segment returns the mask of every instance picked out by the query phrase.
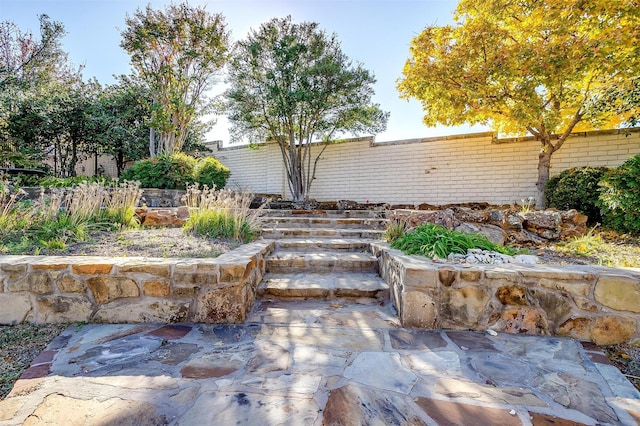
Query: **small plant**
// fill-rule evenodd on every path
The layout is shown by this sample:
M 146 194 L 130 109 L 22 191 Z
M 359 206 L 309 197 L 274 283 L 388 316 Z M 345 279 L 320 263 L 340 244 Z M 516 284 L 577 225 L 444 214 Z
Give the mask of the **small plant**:
M 564 245 L 564 248 L 574 254 L 582 256 L 592 256 L 600 253 L 604 242 L 599 234 L 594 234 L 595 228 L 597 227 L 593 227 L 584 235 L 577 237 L 575 237 Z
M 185 231 L 213 238 L 228 238 L 243 242 L 248 242 L 256 238 L 259 234 L 262 221 L 260 215 L 266 203 L 257 209 L 249 209 L 254 196 L 250 193 L 227 190 L 216 191 L 207 187 L 199 189 L 197 184 L 188 187 L 185 198 L 189 211 L 190 216 L 184 226 Z
M 60 251 L 65 249 L 66 248 L 66 244 L 63 240 L 56 238 L 51 240 L 44 242 L 45 247 L 50 250 L 55 251 Z
M 528 213 L 534 210 L 535 210 L 536 201 L 535 197 L 527 197 L 529 198 L 521 199 L 520 202 L 520 211 L 523 213 Z
M 596 233 L 594 227 L 588 231 L 588 233 L 579 237 L 575 237 L 569 241 L 561 244 L 557 248 L 559 251 L 574 255 L 595 258 L 597 264 L 612 267 L 640 267 L 640 248 L 638 240 L 628 235 L 618 234 L 613 231 L 604 231 Z
M 409 227 L 407 220 L 403 217 L 398 217 L 390 220 L 390 221 L 385 230 L 385 241 L 391 243 L 404 236 Z
M 467 233 L 451 230 L 436 224 L 426 224 L 418 227 L 392 242 L 391 247 L 402 250 L 404 253 L 412 255 L 420 255 L 432 258 L 434 257 L 445 258 L 451 253 L 466 254 L 469 249 L 476 248 L 486 250 L 494 251 L 505 254 L 514 254 L 516 250 L 490 242 L 484 235 L 472 233 Z

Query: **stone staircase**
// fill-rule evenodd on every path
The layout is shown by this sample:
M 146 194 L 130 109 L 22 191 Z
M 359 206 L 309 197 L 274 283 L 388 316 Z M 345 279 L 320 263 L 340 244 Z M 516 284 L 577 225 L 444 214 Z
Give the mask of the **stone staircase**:
M 369 251 L 370 242 L 383 236 L 386 223 L 383 212 L 369 211 L 325 211 L 267 210 L 264 215 L 263 238 L 276 240 L 275 249 L 267 258 L 266 273 L 258 289 L 258 297 L 269 300 L 298 298 L 327 300 L 365 298 L 388 299 L 388 286 L 378 274 L 377 260 Z

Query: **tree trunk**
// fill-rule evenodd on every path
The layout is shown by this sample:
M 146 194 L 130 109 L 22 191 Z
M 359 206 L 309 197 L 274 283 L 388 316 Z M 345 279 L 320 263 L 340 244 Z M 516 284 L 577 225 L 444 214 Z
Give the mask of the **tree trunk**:
M 149 133 L 149 153 L 152 158 L 156 156 L 155 141 L 155 130 L 152 128 L 150 128 Z
M 542 145 L 539 153 L 538 168 L 538 179 L 536 183 L 537 192 L 536 197 L 536 208 L 544 208 L 544 192 L 546 183 L 549 179 L 550 173 L 550 166 L 552 154 L 556 151 L 549 138 L 546 138 L 541 140 Z
M 124 168 L 124 154 L 122 151 L 118 151 L 115 157 L 116 163 L 117 173 L 117 177 L 120 178 L 120 176 Z

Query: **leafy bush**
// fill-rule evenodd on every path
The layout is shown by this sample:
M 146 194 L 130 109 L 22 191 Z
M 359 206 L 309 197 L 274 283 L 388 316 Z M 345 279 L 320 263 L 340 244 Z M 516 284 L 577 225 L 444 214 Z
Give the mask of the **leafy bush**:
M 575 209 L 588 216 L 591 223 L 601 222 L 602 218 L 600 212 L 600 208 L 597 203 L 601 190 L 598 184 L 601 179 L 609 169 L 606 167 L 582 167 L 580 168 L 572 168 L 565 170 L 558 175 L 549 179 L 545 188 L 545 203 L 547 207 L 555 208 L 561 210 Z
M 230 169 L 212 157 L 209 157 L 198 160 L 195 169 L 195 182 L 201 186 L 207 186 L 210 188 L 215 188 L 220 189 L 224 188 L 230 175 Z
M 139 161 L 122 173 L 121 178 L 131 181 L 139 181 L 142 188 L 176 189 L 185 189 L 190 184 L 206 185 L 212 188 L 223 188 L 230 174 L 230 170 L 214 158 L 206 158 L 198 160 L 183 153 L 178 153 L 171 155 L 164 155 Z
M 99 183 L 105 185 L 109 184 L 112 180 L 111 178 L 102 176 L 95 176 L 91 177 L 83 176 L 79 176 L 63 178 L 51 176 L 47 176 L 41 177 L 38 180 L 31 183 L 32 186 L 40 186 L 48 188 L 64 188 L 76 186 L 83 183 Z
M 432 258 L 434 257 L 447 258 L 450 253 L 466 254 L 469 249 L 476 248 L 486 250 L 494 251 L 505 254 L 513 254 L 516 250 L 490 242 L 484 235 L 472 233 L 466 233 L 447 229 L 439 225 L 429 223 L 418 227 L 413 230 L 408 232 L 391 243 L 391 247 L 402 250 L 405 253 L 411 255 L 420 255 Z
M 40 183 L 43 178 L 41 175 L 18 174 L 16 175 L 11 175 L 10 177 L 12 184 L 18 187 L 37 187 L 42 185 Z
M 132 181 L 139 181 L 142 188 L 179 189 L 185 189 L 188 184 L 194 181 L 194 172 L 196 159 L 183 153 L 178 153 L 171 155 L 162 155 L 152 158 L 139 161 L 121 174 L 121 179 Z
M 640 234 L 640 155 L 636 155 L 628 160 L 620 166 L 608 172 L 602 179 L 600 184 L 602 188 L 599 200 L 604 225 L 621 232 L 627 232 L 633 234 Z

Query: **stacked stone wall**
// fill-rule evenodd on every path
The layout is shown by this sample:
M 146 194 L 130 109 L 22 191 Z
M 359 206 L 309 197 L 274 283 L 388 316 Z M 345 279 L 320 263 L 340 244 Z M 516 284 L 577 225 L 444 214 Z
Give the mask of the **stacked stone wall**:
M 590 266 L 516 265 L 481 265 L 439 264 L 417 256 L 408 256 L 384 243 L 374 243 L 371 250 L 378 257 L 381 276 L 390 284 L 392 298 L 403 326 L 410 328 L 432 328 L 490 330 L 517 333 L 567 336 L 604 345 L 640 340 L 640 269 L 621 269 Z
M 25 322 L 44 323 L 89 322 L 120 323 L 125 322 L 175 322 L 242 323 L 253 305 L 256 289 L 265 271 L 265 258 L 274 246 L 272 242 L 260 241 L 243 246 L 214 259 L 177 259 L 35 256 L 0 256 L 0 324 L 15 324 Z

